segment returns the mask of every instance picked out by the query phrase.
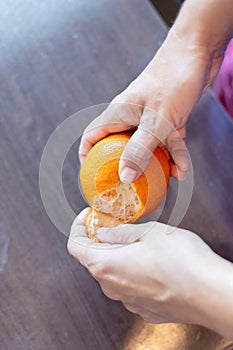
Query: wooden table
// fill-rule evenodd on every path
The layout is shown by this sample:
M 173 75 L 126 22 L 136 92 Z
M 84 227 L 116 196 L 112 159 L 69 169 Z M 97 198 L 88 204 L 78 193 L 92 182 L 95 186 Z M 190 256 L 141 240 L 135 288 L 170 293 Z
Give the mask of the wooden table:
M 108 300 L 101 292 L 97 282 L 66 252 L 66 239 L 50 222 L 43 208 L 38 187 L 38 171 L 41 155 L 47 139 L 58 124 L 74 112 L 91 105 L 109 101 L 135 77 L 150 60 L 166 36 L 167 28 L 147 0 L 111 0 L 85 1 L 81 0 L 13 1 L 2 0 L 0 6 L 1 13 L 0 96 L 1 117 L 0 140 L 0 199 L 0 299 L 0 349 L 7 350 L 45 349 L 80 350 L 144 349 L 140 342 L 147 344 L 147 348 L 159 350 L 159 338 L 163 343 L 162 349 L 177 349 L 174 342 L 168 345 L 176 325 L 158 326 L 145 325 L 140 319 L 126 311 L 120 303 Z M 233 193 L 232 174 L 233 125 L 231 121 L 211 94 L 207 93 L 195 109 L 188 125 L 188 144 L 193 162 L 195 179 L 194 192 L 190 207 L 181 225 L 200 234 L 219 253 L 233 261 L 232 202 Z M 64 188 L 76 213 L 86 206 L 77 187 L 76 149 L 72 149 L 65 164 Z M 177 326 L 189 335 L 198 331 L 201 340 L 208 347 L 218 338 L 210 332 L 186 326 Z M 189 349 L 194 349 L 194 337 L 188 335 Z

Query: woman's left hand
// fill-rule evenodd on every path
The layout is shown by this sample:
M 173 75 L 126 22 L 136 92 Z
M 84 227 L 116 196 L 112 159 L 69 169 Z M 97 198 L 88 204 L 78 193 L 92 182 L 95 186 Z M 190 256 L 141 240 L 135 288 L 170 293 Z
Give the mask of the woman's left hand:
M 86 236 L 84 223 L 87 211 L 84 211 L 77 217 L 72 226 L 68 244 L 68 251 L 85 266 L 99 283 L 105 295 L 112 299 L 122 301 L 126 308 L 132 312 L 138 314 L 147 321 L 153 323 L 176 322 L 194 323 L 201 324 L 201 312 L 199 303 L 203 292 L 199 287 L 205 275 L 209 257 L 214 254 L 201 238 L 189 231 L 183 229 L 175 228 L 156 222 L 151 222 L 139 225 L 128 224 L 109 229 L 103 228 L 97 230 L 97 235 L 102 243 L 95 243 Z

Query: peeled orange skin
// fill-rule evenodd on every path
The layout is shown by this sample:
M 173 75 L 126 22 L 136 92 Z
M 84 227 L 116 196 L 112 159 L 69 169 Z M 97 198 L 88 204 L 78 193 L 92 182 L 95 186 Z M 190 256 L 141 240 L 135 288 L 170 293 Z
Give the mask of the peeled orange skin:
M 118 172 L 118 168 L 121 155 L 131 135 L 130 133 L 118 133 L 109 136 L 96 143 L 89 152 L 82 165 L 80 172 L 80 184 L 84 195 L 91 208 L 86 220 L 86 227 L 87 235 L 96 241 L 96 229 L 103 226 L 108 227 L 112 227 L 124 223 L 135 222 L 139 217 L 147 215 L 155 210 L 159 205 L 166 193 L 168 188 L 170 173 L 170 162 L 168 153 L 159 147 L 155 148 L 154 155 L 150 160 L 146 169 L 140 177 L 130 185 L 126 185 L 120 182 Z

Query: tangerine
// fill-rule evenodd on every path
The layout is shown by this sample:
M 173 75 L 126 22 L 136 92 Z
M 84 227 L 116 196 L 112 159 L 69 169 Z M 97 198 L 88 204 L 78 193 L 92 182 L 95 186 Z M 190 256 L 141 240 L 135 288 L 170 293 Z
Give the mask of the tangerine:
M 86 219 L 86 227 L 87 235 L 97 242 L 96 233 L 97 228 L 102 227 L 112 227 L 120 224 L 135 222 L 139 217 L 149 214 L 157 208 L 165 195 L 168 187 L 170 172 L 170 162 L 168 152 L 159 146 L 154 150 L 154 157 L 152 156 L 147 167 L 140 177 L 134 182 L 130 184 L 125 184 L 121 182 L 118 174 L 118 168 L 121 155 L 131 135 L 128 133 L 118 133 L 106 137 L 94 145 L 85 159 L 80 170 L 80 184 L 84 195 L 91 208 Z

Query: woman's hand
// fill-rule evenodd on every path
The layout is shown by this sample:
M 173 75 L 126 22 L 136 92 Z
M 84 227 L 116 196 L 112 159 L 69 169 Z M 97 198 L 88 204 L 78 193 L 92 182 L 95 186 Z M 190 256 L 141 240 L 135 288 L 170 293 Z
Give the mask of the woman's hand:
M 155 56 L 139 77 L 130 84 L 128 88 L 115 98 L 113 100 L 105 111 L 88 126 L 83 135 L 80 146 L 79 155 L 82 163 L 91 147 L 98 141 L 110 133 L 122 131 L 138 127 L 128 143 L 122 155 L 119 167 L 120 178 L 123 182 L 131 183 L 140 175 L 145 168 L 154 149 L 160 142 L 164 142 L 168 148 L 174 161 L 172 168 L 172 176 L 180 178 L 184 177 L 188 167 L 188 160 L 184 141 L 186 136 L 185 126 L 190 112 L 203 93 L 208 87 L 219 68 L 222 55 L 216 51 L 213 55 L 214 48 L 210 51 L 205 47 L 198 44 L 195 40 L 191 40 L 176 33 L 175 28 L 171 28 L 167 38 Z
M 198 274 L 201 270 L 203 263 L 203 256 L 210 254 L 210 248 L 196 235 L 188 231 L 174 228 L 173 232 L 169 233 L 166 225 L 155 222 L 137 225 L 123 225 L 110 229 L 101 228 L 97 234 L 102 243 L 97 244 L 85 237 L 85 230 L 84 223 L 86 212 L 83 213 L 73 223 L 68 244 L 69 253 L 81 262 L 98 281 L 103 291 L 109 298 L 122 301 L 127 309 L 142 316 L 147 321 L 153 323 L 176 322 L 198 322 L 197 301 L 197 292 L 196 287 L 199 283 L 199 278 Z
M 110 229 L 101 228 L 97 234 L 102 243 L 95 243 L 86 237 L 84 222 L 88 211 L 84 211 L 77 217 L 72 226 L 68 244 L 69 253 L 79 260 L 99 282 L 104 293 L 112 299 L 122 301 L 127 309 L 142 316 L 146 321 L 154 323 L 175 322 L 199 324 L 213 329 L 226 336 L 233 337 L 232 319 L 233 315 L 233 269 L 232 264 L 219 257 L 206 245 L 202 239 L 192 232 L 177 228 L 172 228 L 160 223 L 154 222 L 137 225 L 123 225 Z

